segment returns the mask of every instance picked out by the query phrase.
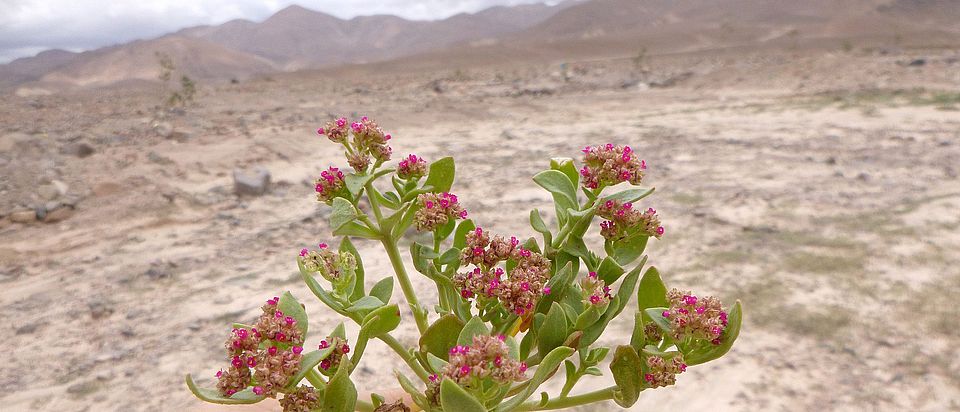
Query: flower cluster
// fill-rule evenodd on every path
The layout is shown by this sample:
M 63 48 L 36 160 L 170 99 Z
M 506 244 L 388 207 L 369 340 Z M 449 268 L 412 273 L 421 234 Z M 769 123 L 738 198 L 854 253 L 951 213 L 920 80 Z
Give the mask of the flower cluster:
M 446 224 L 452 219 L 465 219 L 467 216 L 467 211 L 459 204 L 457 196 L 450 193 L 444 192 L 439 194 L 433 193 L 423 193 L 418 196 L 418 202 L 420 207 L 415 214 L 415 221 L 417 230 L 421 232 L 432 231 Z
M 254 328 L 233 328 L 230 337 L 225 344 L 226 351 L 231 358 L 231 367 L 217 372 L 218 383 L 217 387 L 221 394 L 229 397 L 255 383 L 252 393 L 262 396 L 276 397 L 277 393 L 287 385 L 291 377 L 299 371 L 304 338 L 296 325 L 296 319 L 286 315 L 278 309 L 279 297 L 273 297 L 262 308 L 263 312 Z
M 483 381 L 489 379 L 498 384 L 507 384 L 524 380 L 527 367 L 526 363 L 513 359 L 509 355 L 509 348 L 506 344 L 504 334 L 497 337 L 486 335 L 473 336 L 472 345 L 466 346 L 457 345 L 450 349 L 448 364 L 444 366 L 438 375 L 431 375 L 426 393 L 428 398 L 435 399 L 439 397 L 439 385 L 443 378 L 447 378 L 468 389 L 483 389 Z
M 384 132 L 375 122 L 364 116 L 359 121 L 351 123 L 347 128 L 347 119 L 342 117 L 328 123 L 316 131 L 321 135 L 327 135 L 332 142 L 343 144 L 347 149 L 347 155 L 350 166 L 360 173 L 365 172 L 371 161 L 371 157 L 379 163 L 389 160 L 392 154 L 392 148 L 386 144 L 391 139 L 391 135 Z M 350 132 L 353 137 L 352 142 L 348 138 Z
M 319 367 L 325 374 L 331 375 L 335 372 L 343 357 L 347 355 L 350 351 L 350 347 L 346 339 L 339 337 L 331 337 L 329 336 L 320 342 L 318 349 L 322 350 L 332 348 L 331 354 L 320 362 Z
M 645 161 L 638 158 L 629 146 L 614 145 L 609 143 L 605 145 L 588 146 L 583 149 L 585 166 L 580 170 L 583 187 L 590 189 L 594 189 L 617 184 L 621 182 L 628 182 L 637 185 L 641 183 L 646 167 Z
M 650 388 L 664 387 L 675 384 L 677 375 L 685 371 L 687 366 L 683 361 L 683 354 L 678 354 L 668 361 L 659 356 L 650 356 L 645 360 L 649 369 L 643 376 L 644 380 Z
M 330 282 L 334 286 L 335 290 L 352 282 L 357 266 L 356 257 L 351 253 L 345 251 L 337 252 L 331 251 L 325 243 L 319 243 L 319 250 L 311 251 L 307 249 L 301 249 L 300 254 L 305 269 L 310 272 L 319 272 L 323 278 Z
M 661 315 L 671 321 L 673 338 L 677 341 L 683 341 L 690 338 L 708 340 L 715 344 L 719 344 L 722 335 L 728 323 L 727 314 L 722 308 L 722 304 L 718 298 L 710 296 L 699 298 L 687 291 L 681 291 L 673 289 L 666 294 L 671 307 Z
M 473 264 L 477 266 L 471 271 L 456 274 L 453 279 L 461 294 L 465 299 L 476 298 L 480 300 L 484 298 L 497 298 L 509 312 L 519 315 L 530 313 L 543 294 L 549 294 L 549 288 L 545 285 L 550 276 L 550 261 L 538 253 L 523 248 L 514 236 L 508 241 L 498 235 L 491 239 L 480 227 L 466 234 L 466 246 L 461 253 L 461 265 Z M 503 278 L 504 270 L 496 265 L 510 259 L 517 263 L 506 279 Z
M 596 272 L 591 272 L 581 280 L 581 289 L 583 292 L 584 298 L 584 302 L 593 305 L 604 305 L 609 303 L 612 297 L 610 293 L 611 289 L 607 286 L 603 280 L 599 279 Z
M 329 203 L 335 198 L 342 193 L 345 186 L 344 181 L 344 173 L 335 167 L 330 167 L 329 169 L 321 173 L 321 178 L 316 181 L 315 190 L 317 194 L 317 200 L 322 202 Z
M 422 158 L 414 154 L 410 154 L 398 163 L 397 172 L 397 176 L 402 179 L 414 179 L 422 177 L 427 174 L 427 162 Z
M 616 200 L 607 200 L 597 209 L 597 214 L 606 220 L 601 223 L 601 235 L 606 239 L 612 241 L 621 240 L 637 234 L 659 238 L 665 233 L 655 209 L 649 208 L 645 211 L 636 210 L 630 202 L 622 203 Z
M 319 394 L 314 388 L 307 386 L 299 386 L 296 390 L 285 395 L 285 397 L 279 401 L 284 412 L 309 412 L 319 410 L 323 405 Z

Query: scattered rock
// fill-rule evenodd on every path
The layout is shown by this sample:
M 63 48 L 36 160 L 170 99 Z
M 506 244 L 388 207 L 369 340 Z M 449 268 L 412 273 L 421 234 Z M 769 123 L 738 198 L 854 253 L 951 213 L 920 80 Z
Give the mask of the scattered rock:
M 52 180 L 50 183 L 41 185 L 37 188 L 37 193 L 43 200 L 54 200 L 67 194 L 68 186 L 64 182 L 57 180 Z
M 58 202 L 54 202 L 55 207 L 49 208 L 45 208 L 45 216 L 41 219 L 46 223 L 53 223 L 65 220 L 72 216 L 75 207 L 69 205 L 61 204 Z M 39 212 L 38 217 L 39 219 Z
M 508 130 L 503 130 L 500 136 L 504 139 L 509 140 L 517 140 L 518 136 Z
M 147 160 L 153 163 L 164 165 L 169 165 L 175 163 L 171 158 L 166 157 L 159 154 L 154 151 L 150 151 L 147 155 Z
M 154 132 L 161 137 L 165 138 L 169 138 L 173 135 L 174 131 L 172 124 L 168 122 L 159 122 L 154 124 L 153 128 Z
M 238 169 L 233 170 L 234 188 L 235 194 L 240 195 L 260 196 L 267 192 L 270 186 L 271 178 L 269 171 L 264 168 L 259 167 L 254 170 L 252 174 L 248 174 Z
M 115 375 L 112 371 L 108 370 L 98 372 L 95 376 L 96 380 L 101 381 L 108 381 L 113 379 Z
M 100 388 L 100 384 L 94 380 L 90 380 L 72 385 L 67 388 L 67 393 L 74 395 L 86 395 L 95 392 Z
M 177 267 L 176 263 L 169 261 L 153 261 L 151 267 L 143 274 L 148 278 L 152 280 L 156 280 L 169 278 L 173 276 L 173 270 Z
M 36 211 L 32 210 L 22 210 L 14 212 L 9 215 L 9 219 L 13 222 L 20 223 L 28 223 L 33 222 L 37 220 L 37 216 Z
M 80 158 L 84 158 L 90 156 L 95 152 L 94 148 L 90 145 L 86 143 L 82 142 L 77 142 L 73 143 L 69 143 L 62 147 L 61 146 L 60 152 L 61 154 L 71 156 L 75 156 Z
M 865 172 L 862 172 L 857 175 L 857 179 L 865 182 L 869 180 L 870 179 L 870 175 L 869 174 Z
M 918 67 L 923 66 L 927 63 L 925 58 L 918 58 L 913 60 L 908 63 L 908 66 L 913 67 Z
M 90 311 L 92 319 L 99 319 L 107 317 L 114 313 L 114 310 L 111 304 L 108 303 L 101 299 L 96 299 L 91 302 L 87 304 Z
M 837 161 L 835 157 L 833 156 L 831 156 L 827 158 L 825 162 L 828 165 L 836 165 L 837 163 Z
M 44 324 L 40 322 L 30 322 L 25 325 L 20 327 L 15 330 L 16 335 L 32 334 L 41 326 Z

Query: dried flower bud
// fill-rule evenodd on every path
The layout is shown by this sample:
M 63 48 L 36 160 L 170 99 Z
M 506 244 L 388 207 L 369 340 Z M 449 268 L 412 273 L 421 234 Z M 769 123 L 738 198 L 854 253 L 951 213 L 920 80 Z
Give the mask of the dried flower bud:
M 260 339 L 260 335 L 244 328 L 234 328 L 229 339 L 225 342 L 225 346 L 228 356 L 237 356 L 244 353 L 257 350 Z
M 332 347 L 334 348 L 328 357 L 321 361 L 319 368 L 321 372 L 329 376 L 335 372 L 343 357 L 350 352 L 350 347 L 346 339 L 338 337 L 332 337 L 328 336 L 319 344 L 319 349 L 326 349 Z
M 229 397 L 235 393 L 247 388 L 250 384 L 251 374 L 249 368 L 241 364 L 240 367 L 231 367 L 224 371 L 218 371 L 217 376 L 218 380 L 217 387 L 221 395 Z
M 356 172 L 361 173 L 365 172 L 370 164 L 370 158 L 367 154 L 356 153 L 354 154 L 348 155 L 348 163 Z
M 547 291 L 544 287 L 550 275 L 551 262 L 542 255 L 520 247 L 518 238 L 512 237 L 508 240 L 496 235 L 492 240 L 482 228 L 466 233 L 466 245 L 460 256 L 462 266 L 472 264 L 476 266 L 472 271 L 456 274 L 453 279 L 455 284 L 460 290 L 461 296 L 466 299 L 475 298 L 480 302 L 488 298 L 497 298 L 509 312 L 519 315 L 528 314 Z M 510 272 L 507 278 L 503 278 L 504 270 L 495 266 L 511 258 L 518 263 Z
M 254 378 L 266 397 L 275 397 L 278 392 L 288 384 L 292 376 L 299 372 L 302 354 L 292 349 L 282 350 L 274 345 L 266 350 L 262 350 L 257 354 L 256 361 L 256 366 L 254 369 Z
M 259 340 L 271 340 L 278 343 L 294 345 L 298 346 L 303 344 L 303 337 L 297 325 L 295 320 L 284 315 L 281 311 L 277 309 L 277 305 L 272 305 L 268 303 L 262 307 L 263 312 L 258 320 L 255 330 Z
M 414 179 L 422 177 L 427 174 L 427 162 L 423 159 L 414 154 L 411 154 L 399 162 L 397 169 L 397 176 L 402 179 Z
M 295 391 L 285 394 L 279 402 L 284 412 L 309 412 L 319 410 L 323 405 L 319 394 L 314 388 L 306 386 L 299 386 Z
M 641 183 L 646 165 L 644 161 L 639 159 L 629 146 L 606 144 L 607 145 L 589 146 L 583 149 L 584 155 L 584 166 L 580 171 L 583 187 L 590 189 L 597 189 L 604 186 L 609 186 L 624 182 L 628 182 L 637 185 Z
M 463 209 L 459 203 L 456 195 L 445 192 L 440 194 L 430 193 L 426 193 L 418 195 L 418 200 L 420 208 L 415 212 L 415 219 L 417 230 L 421 232 L 432 231 L 444 225 L 451 219 L 465 219 L 468 213 Z
M 678 354 L 668 361 L 661 357 L 657 356 L 650 356 L 645 360 L 649 369 L 643 376 L 644 380 L 650 388 L 664 387 L 675 384 L 677 375 L 685 371 L 687 366 L 683 361 L 682 354 Z
M 632 203 L 624 203 L 614 200 L 607 200 L 597 210 L 597 214 L 607 220 L 601 223 L 601 236 L 611 241 L 618 241 L 635 235 L 659 237 L 665 232 L 655 209 L 649 208 L 643 212 L 633 207 Z
M 329 169 L 321 173 L 321 178 L 316 181 L 315 191 L 317 192 L 317 197 L 318 201 L 329 203 L 336 197 L 342 193 L 344 189 L 344 176 L 342 171 L 334 167 L 330 167 Z
M 663 338 L 663 330 L 653 322 L 649 322 L 644 325 L 644 331 L 645 339 L 648 344 L 656 342 L 661 342 Z
M 722 304 L 718 298 L 710 296 L 699 298 L 688 291 L 673 289 L 666 294 L 670 305 L 669 309 L 662 314 L 671 322 L 673 339 L 680 342 L 690 339 L 701 339 L 710 341 L 717 345 L 727 325 L 727 314 L 722 308 Z
M 315 251 L 309 251 L 305 254 L 301 253 L 302 258 L 305 269 L 310 272 L 319 272 L 323 278 L 330 282 L 333 286 L 335 291 L 340 291 L 354 281 L 352 280 L 356 271 L 357 265 L 356 257 L 351 253 L 345 251 L 335 252 L 325 247 Z

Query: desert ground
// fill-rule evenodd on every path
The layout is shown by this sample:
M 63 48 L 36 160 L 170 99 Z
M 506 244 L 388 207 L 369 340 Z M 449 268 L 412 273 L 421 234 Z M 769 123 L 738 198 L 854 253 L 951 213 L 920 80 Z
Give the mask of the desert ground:
M 661 270 L 668 285 L 743 301 L 746 324 L 730 355 L 682 374 L 676 386 L 644 392 L 634 410 L 953 410 L 960 407 L 960 178 L 960 53 L 953 49 L 839 50 L 708 53 L 489 66 L 462 70 L 390 71 L 375 67 L 283 74 L 235 83 L 200 83 L 196 101 L 176 110 L 157 109 L 165 93 L 156 86 L 138 84 L 48 95 L 10 94 L 0 99 L 0 316 L 5 317 L 11 348 L 0 353 L 0 409 L 11 411 L 187 411 L 201 408 L 182 382 L 188 372 L 209 386 L 214 372 L 225 365 L 221 347 L 232 321 L 251 322 L 263 301 L 287 289 L 307 305 L 313 345 L 338 322 L 300 281 L 294 257 L 300 248 L 334 240 L 326 223 L 327 207 L 316 202 L 311 183 L 327 165 L 347 166 L 337 148 L 314 130 L 336 115 L 371 116 L 392 134 L 395 154 L 416 153 L 430 160 L 453 154 L 457 162 L 456 192 L 477 223 L 500 233 L 533 236 L 526 219 L 531 208 L 551 211 L 550 196 L 529 179 L 557 156 L 575 157 L 583 146 L 611 142 L 629 144 L 649 163 L 647 183 L 658 190 L 642 203 L 662 213 L 667 234 L 648 248 L 649 262 Z M 362 391 L 382 391 L 396 386 L 391 371 L 405 367 L 383 344 L 373 341 L 354 377 Z M 232 171 L 258 168 L 270 171 L 273 182 L 262 196 L 236 196 Z M 359 241 L 369 286 L 391 272 L 387 258 L 376 243 Z M 611 345 L 628 342 L 633 320 L 628 310 L 600 340 Z M 397 338 L 411 347 L 418 337 L 408 312 Z M 588 380 L 584 390 L 611 384 L 611 377 Z M 431 282 L 420 276 L 414 283 L 430 299 Z M 583 410 L 618 410 L 612 402 Z

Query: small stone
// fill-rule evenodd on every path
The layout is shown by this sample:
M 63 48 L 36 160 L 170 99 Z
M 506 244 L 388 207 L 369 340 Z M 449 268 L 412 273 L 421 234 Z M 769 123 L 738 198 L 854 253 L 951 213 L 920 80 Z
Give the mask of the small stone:
M 519 138 L 515 134 L 508 130 L 503 130 L 500 136 L 502 138 L 506 140 L 516 140 Z
M 152 280 L 166 279 L 172 277 L 173 273 L 172 269 L 174 269 L 176 265 L 171 262 L 157 261 L 151 262 L 151 267 L 144 273 L 146 277 Z
M 114 376 L 115 376 L 113 372 L 108 370 L 104 370 L 106 371 L 101 371 L 96 374 L 95 376 L 96 380 L 101 381 L 108 381 L 114 378 Z
M 33 334 L 42 324 L 38 322 L 32 322 L 20 327 L 15 330 L 16 335 Z
M 28 223 L 33 222 L 37 220 L 37 216 L 36 211 L 32 210 L 20 210 L 22 211 L 17 211 L 10 214 L 9 217 L 12 222 L 21 223 Z
M 271 179 L 271 175 L 266 169 L 257 167 L 252 174 L 248 174 L 236 168 L 233 173 L 234 183 L 234 190 L 235 194 L 240 195 L 261 196 L 269 190 Z
M 57 203 L 58 206 L 54 208 L 47 208 L 45 216 L 42 220 L 46 223 L 53 223 L 62 221 L 67 219 L 72 216 L 75 208 Z
M 913 60 L 908 63 L 908 66 L 915 67 L 920 67 L 925 65 L 926 63 L 926 59 L 924 58 L 918 58 Z
M 110 316 L 114 311 L 113 307 L 109 304 L 101 300 L 96 300 L 89 303 L 88 306 L 89 310 L 93 319 L 99 319 Z
M 158 134 L 161 137 L 165 138 L 169 138 L 173 135 L 174 131 L 173 127 L 170 123 L 166 122 L 159 122 L 154 124 L 153 128 L 154 132 Z
M 71 156 L 75 156 L 79 158 L 83 158 L 87 157 L 91 155 L 95 152 L 94 148 L 90 145 L 84 142 L 76 142 L 74 143 L 70 143 L 64 146 L 60 150 L 60 154 Z
M 72 385 L 67 388 L 67 393 L 74 395 L 86 395 L 95 392 L 99 389 L 100 385 L 99 383 L 93 380 L 83 382 Z

